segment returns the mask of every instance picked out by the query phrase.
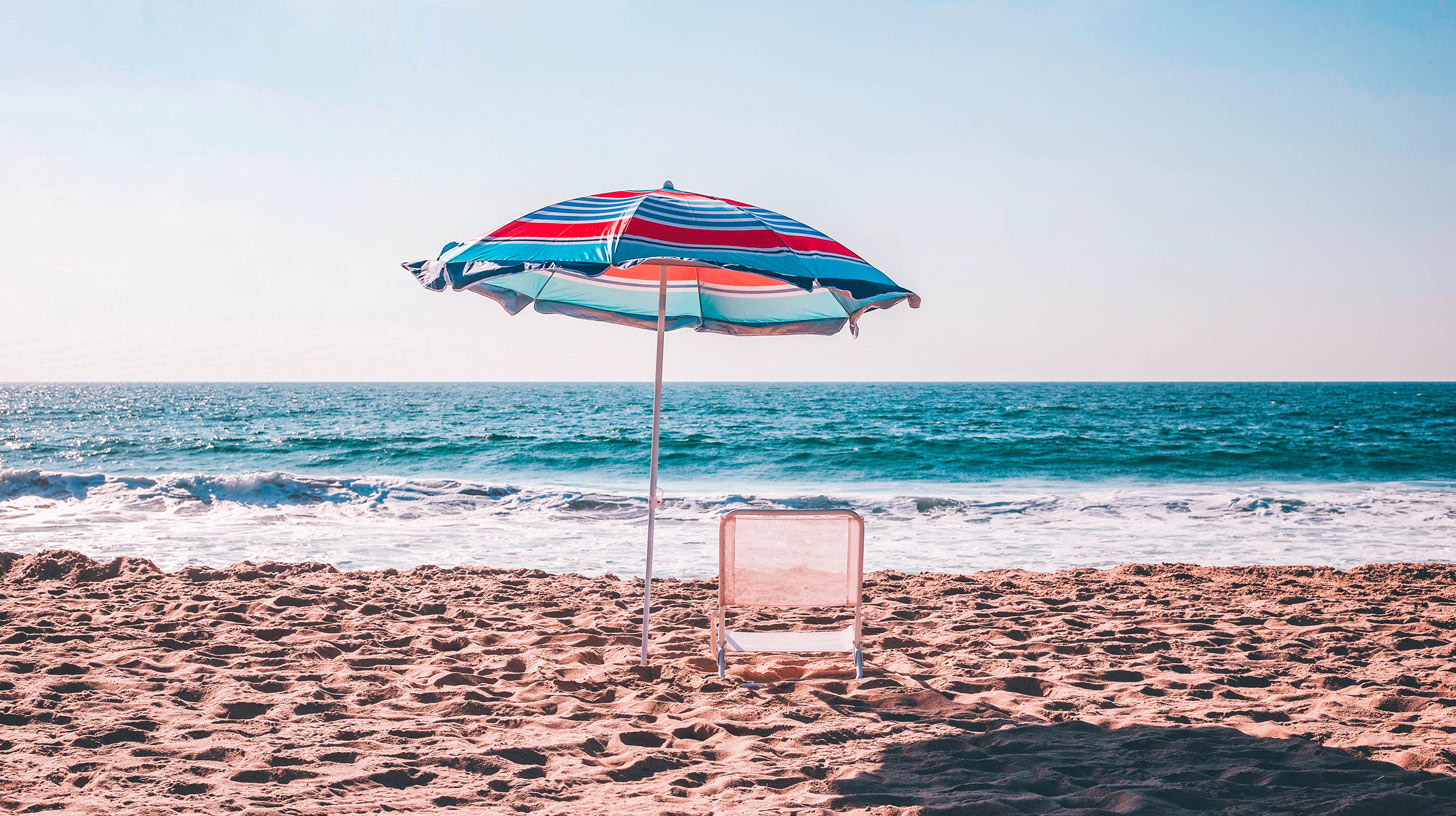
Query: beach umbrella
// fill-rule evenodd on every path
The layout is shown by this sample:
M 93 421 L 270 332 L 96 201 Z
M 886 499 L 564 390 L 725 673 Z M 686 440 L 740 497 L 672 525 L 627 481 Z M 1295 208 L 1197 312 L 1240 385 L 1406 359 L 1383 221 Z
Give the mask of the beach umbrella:
M 905 302 L 917 308 L 920 299 L 841 244 L 796 220 L 737 201 L 678 190 L 668 181 L 658 189 L 611 192 L 581 197 L 544 207 L 469 242 L 447 244 L 436 260 L 402 264 L 430 291 L 471 291 L 496 301 L 513 315 L 526 308 L 655 330 L 657 334 L 651 442 L 641 659 L 647 665 L 655 518 L 659 500 L 657 478 L 664 340 L 665 331 L 683 328 L 733 335 L 835 334 L 848 325 L 853 334 L 863 313 Z

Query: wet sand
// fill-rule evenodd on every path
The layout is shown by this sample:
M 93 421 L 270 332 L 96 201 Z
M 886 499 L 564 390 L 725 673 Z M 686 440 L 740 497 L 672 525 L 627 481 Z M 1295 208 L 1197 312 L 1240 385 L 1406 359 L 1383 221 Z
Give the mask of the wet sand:
M 342 573 L 318 564 L 252 564 L 160 574 L 149 562 L 128 558 L 101 565 L 77 553 L 0 554 L 0 812 L 369 814 L 374 812 L 697 813 L 850 811 L 999 814 L 1027 813 L 1456 814 L 1456 565 L 1383 564 L 1342 572 L 1322 568 L 1147 566 L 1041 574 L 1008 570 L 967 575 L 876 573 L 866 578 L 866 677 L 858 681 L 843 657 L 737 657 L 727 682 L 717 678 L 706 633 L 712 581 L 658 581 L 654 666 L 636 666 L 640 581 L 476 568 Z M 828 617 L 797 612 L 794 627 L 832 625 Z

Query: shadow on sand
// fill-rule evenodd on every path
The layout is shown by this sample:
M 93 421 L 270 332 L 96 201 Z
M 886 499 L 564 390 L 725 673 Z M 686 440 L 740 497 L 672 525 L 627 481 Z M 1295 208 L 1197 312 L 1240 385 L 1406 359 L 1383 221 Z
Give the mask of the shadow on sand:
M 1227 727 L 1130 726 L 1112 729 L 1081 722 L 1016 726 L 996 731 L 934 738 L 895 747 L 876 766 L 857 776 L 836 781 L 836 808 L 922 807 L 925 814 L 1077 814 L 1083 816 L 1098 814 L 1318 814 L 1322 816 L 1456 816 L 1456 777 L 1407 770 L 1300 739 L 1258 738 Z

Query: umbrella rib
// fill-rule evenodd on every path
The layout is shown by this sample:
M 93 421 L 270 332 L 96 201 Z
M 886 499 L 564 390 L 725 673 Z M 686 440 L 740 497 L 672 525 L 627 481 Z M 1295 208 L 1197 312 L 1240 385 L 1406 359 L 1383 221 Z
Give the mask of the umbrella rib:
M 790 257 L 803 268 L 810 283 L 806 291 L 812 291 L 813 286 L 818 283 L 818 279 L 807 266 L 799 253 L 785 243 L 779 232 L 758 216 L 741 206 L 715 198 L 717 200 L 750 217 L 762 226 L 782 247 L 788 251 Z M 760 272 L 771 278 L 773 273 Z
M 540 302 L 542 294 L 546 288 L 554 279 L 559 268 L 554 266 L 548 266 L 545 271 L 547 272 L 543 281 L 536 291 L 532 299 L 533 304 Z
M 617 219 L 617 229 L 612 239 L 612 245 L 607 257 L 608 266 L 613 266 L 616 262 L 617 249 L 622 235 L 635 217 L 642 203 L 654 193 L 649 190 L 641 196 L 628 212 Z
M 704 324 L 704 294 L 702 284 L 702 276 L 701 267 L 694 277 L 698 298 L 698 331 L 701 331 Z

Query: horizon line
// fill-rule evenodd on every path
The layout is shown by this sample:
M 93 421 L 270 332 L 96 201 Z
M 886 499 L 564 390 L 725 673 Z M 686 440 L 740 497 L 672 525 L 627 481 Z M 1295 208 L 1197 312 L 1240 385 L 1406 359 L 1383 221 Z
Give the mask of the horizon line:
M 912 380 L 892 380 L 876 379 L 854 380 L 730 380 L 685 379 L 663 381 L 664 386 L 700 384 L 750 384 L 755 385 L 798 384 L 968 385 L 1117 384 L 1418 384 L 1444 385 L 1456 384 L 1456 379 L 1190 379 L 1162 380 L 1112 379 Z M 37 380 L 0 380 L 0 386 L 17 385 L 157 385 L 166 384 L 189 385 L 276 385 L 299 384 L 381 385 L 556 384 L 650 384 L 654 381 L 650 379 L 557 380 L 434 380 L 268 379 L 214 380 L 201 379 Z

